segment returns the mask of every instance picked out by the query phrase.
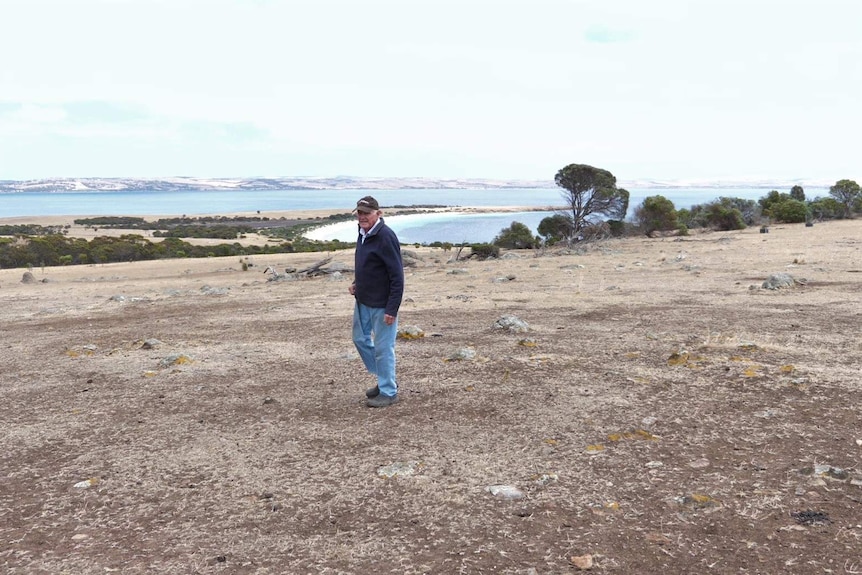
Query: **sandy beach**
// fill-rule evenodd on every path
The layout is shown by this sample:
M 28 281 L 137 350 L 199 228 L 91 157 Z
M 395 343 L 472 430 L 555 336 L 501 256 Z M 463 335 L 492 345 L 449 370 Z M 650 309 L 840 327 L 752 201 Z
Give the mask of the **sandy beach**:
M 588 569 L 610 573 L 849 573 L 861 565 L 862 438 L 858 412 L 862 401 L 862 221 L 849 220 L 724 232 L 696 232 L 687 237 L 617 239 L 565 249 L 507 252 L 497 260 L 456 259 L 456 250 L 404 247 L 410 261 L 399 325 L 423 336 L 397 343 L 401 403 L 381 411 L 365 408 L 362 391 L 372 383 L 349 340 L 353 302 L 347 291 L 354 251 L 255 256 L 244 271 L 239 258 L 209 258 L 41 268 L 0 270 L 0 407 L 0 567 L 9 574 L 50 573 L 568 573 Z M 327 257 L 336 273 L 271 281 L 265 269 L 305 268 Z M 778 290 L 761 287 L 773 274 L 787 274 L 794 281 Z M 512 316 L 527 323 L 525 332 L 507 327 Z M 42 218 L 39 224 L 66 224 L 75 218 Z

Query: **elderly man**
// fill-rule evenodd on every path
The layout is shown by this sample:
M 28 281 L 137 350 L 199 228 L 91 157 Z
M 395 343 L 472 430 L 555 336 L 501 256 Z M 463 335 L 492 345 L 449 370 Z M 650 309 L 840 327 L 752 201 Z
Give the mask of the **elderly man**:
M 348 290 L 355 298 L 352 334 L 354 343 L 367 370 L 377 377 L 377 385 L 366 391 L 368 407 L 386 407 L 398 402 L 396 375 L 395 347 L 397 331 L 397 315 L 402 300 L 404 287 L 404 273 L 399 241 L 396 235 L 384 222 L 377 200 L 369 195 L 358 200 L 355 210 L 359 231 L 355 255 L 355 280 Z

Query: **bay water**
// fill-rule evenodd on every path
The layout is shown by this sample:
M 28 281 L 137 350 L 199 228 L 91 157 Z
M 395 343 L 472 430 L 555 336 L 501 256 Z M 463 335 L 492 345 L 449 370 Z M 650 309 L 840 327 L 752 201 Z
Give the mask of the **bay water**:
M 358 198 L 368 195 L 376 197 L 383 209 L 387 224 L 394 229 L 403 243 L 430 243 L 436 241 L 456 243 L 490 241 L 504 228 L 517 220 L 535 232 L 538 223 L 553 211 L 532 211 L 497 213 L 459 213 L 455 210 L 446 213 L 386 216 L 385 207 L 419 206 L 560 208 L 565 204 L 559 187 L 539 188 L 469 189 L 369 189 L 159 191 L 132 191 L 13 192 L 0 194 L 0 218 L 52 216 L 178 216 L 227 215 L 239 212 L 252 212 L 264 217 L 293 210 L 330 209 L 350 213 Z M 724 197 L 731 197 L 756 200 L 768 194 L 767 188 L 714 188 L 650 188 L 630 189 L 629 217 L 645 197 L 661 195 L 672 201 L 678 210 Z M 307 234 L 314 239 L 353 241 L 356 237 L 356 222 L 343 222 L 321 227 Z M 805 194 L 810 198 L 826 195 L 827 191 L 810 189 Z

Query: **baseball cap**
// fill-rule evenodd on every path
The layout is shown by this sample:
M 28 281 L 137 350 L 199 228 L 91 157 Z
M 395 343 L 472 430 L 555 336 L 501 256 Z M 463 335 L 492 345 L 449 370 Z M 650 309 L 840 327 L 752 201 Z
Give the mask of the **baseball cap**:
M 359 211 L 366 213 L 373 212 L 379 210 L 379 205 L 376 199 L 371 196 L 366 196 L 357 201 L 356 208 L 353 210 L 354 212 Z

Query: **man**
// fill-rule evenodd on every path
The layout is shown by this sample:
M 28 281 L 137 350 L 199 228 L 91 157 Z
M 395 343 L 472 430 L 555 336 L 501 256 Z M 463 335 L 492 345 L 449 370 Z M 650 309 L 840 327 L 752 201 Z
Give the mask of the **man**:
M 359 231 L 355 255 L 355 280 L 348 290 L 355 298 L 352 334 L 354 343 L 367 370 L 377 377 L 377 385 L 366 391 L 368 407 L 387 407 L 398 401 L 395 367 L 395 347 L 397 331 L 397 315 L 403 297 L 404 275 L 400 246 L 397 236 L 384 222 L 377 200 L 369 195 L 357 201 L 355 210 Z

